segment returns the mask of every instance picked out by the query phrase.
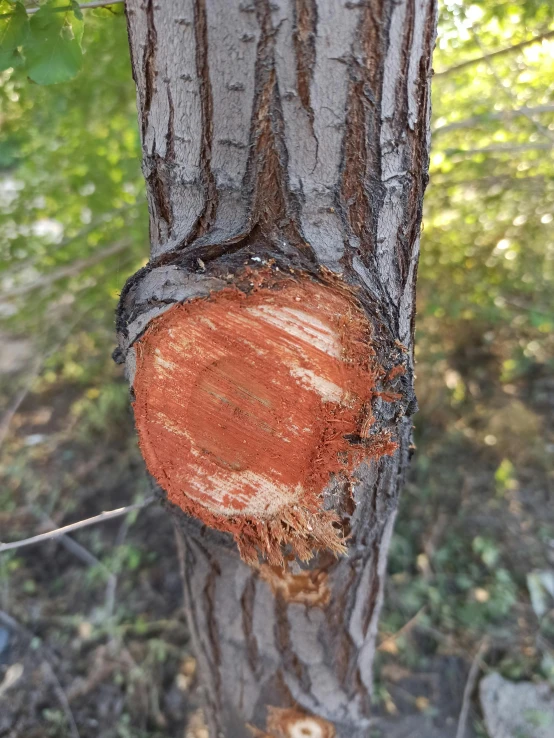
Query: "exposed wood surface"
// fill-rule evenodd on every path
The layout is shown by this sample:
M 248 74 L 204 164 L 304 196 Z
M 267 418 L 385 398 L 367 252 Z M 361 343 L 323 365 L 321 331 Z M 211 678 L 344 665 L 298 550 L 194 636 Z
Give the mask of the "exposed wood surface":
M 356 293 L 356 301 L 372 325 L 372 351 L 397 398 L 373 397 L 371 408 L 377 430 L 391 433 L 397 446 L 394 454 L 358 464 L 351 488 L 329 479 L 323 503 L 340 517 L 349 552 L 338 559 L 322 551 L 310 563 L 283 573 L 242 562 L 232 538 L 173 508 L 182 532 L 188 617 L 204 681 L 211 736 L 245 738 L 249 725 L 278 738 L 278 715 L 307 723 L 287 727 L 290 736 L 301 727 L 330 724 L 338 738 L 367 738 L 370 724 L 371 674 L 388 547 L 411 442 L 411 416 L 416 408 L 413 390 L 413 327 L 422 202 L 428 166 L 431 57 L 435 31 L 435 0 L 289 0 L 246 2 L 235 0 L 127 0 L 127 11 L 151 222 L 151 262 L 125 285 L 118 314 L 119 360 L 125 361 L 131 382 L 135 378 L 137 339 L 177 303 L 204 297 L 232 286 L 244 290 L 245 269 L 267 268 L 315 284 L 329 273 Z

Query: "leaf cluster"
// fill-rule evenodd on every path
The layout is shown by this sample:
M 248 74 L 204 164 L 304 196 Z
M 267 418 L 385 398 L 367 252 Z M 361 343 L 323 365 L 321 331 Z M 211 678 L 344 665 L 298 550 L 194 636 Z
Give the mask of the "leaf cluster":
M 74 78 L 82 68 L 83 60 L 82 42 L 84 26 L 83 14 L 76 0 L 49 0 L 39 7 L 38 11 L 29 16 L 26 8 L 20 0 L 0 0 L 0 71 L 12 68 L 23 67 L 31 80 L 41 86 L 66 82 Z

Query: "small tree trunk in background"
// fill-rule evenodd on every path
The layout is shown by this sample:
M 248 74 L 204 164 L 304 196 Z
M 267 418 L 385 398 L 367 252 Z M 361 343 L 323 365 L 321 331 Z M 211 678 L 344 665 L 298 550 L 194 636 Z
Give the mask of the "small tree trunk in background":
M 163 488 L 179 529 L 189 624 L 203 681 L 211 736 L 309 736 L 352 738 L 369 736 L 373 660 L 389 543 L 411 443 L 411 417 L 416 407 L 413 386 L 413 327 L 422 202 L 428 165 L 431 57 L 435 34 L 436 0 L 244 0 L 127 0 L 126 5 L 150 215 L 151 261 L 124 287 L 118 315 L 120 354 L 133 385 L 137 426 L 147 466 Z

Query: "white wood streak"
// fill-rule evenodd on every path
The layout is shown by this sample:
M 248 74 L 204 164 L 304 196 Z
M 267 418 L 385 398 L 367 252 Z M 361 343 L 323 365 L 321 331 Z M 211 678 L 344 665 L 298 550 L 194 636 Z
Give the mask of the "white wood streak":
M 291 375 L 296 378 L 300 379 L 301 383 L 308 388 L 312 389 L 319 394 L 324 402 L 330 402 L 339 403 L 342 401 L 344 394 L 343 390 L 337 385 L 316 374 L 311 370 L 298 366 L 293 366 L 290 370 Z
M 341 357 L 342 349 L 339 336 L 333 329 L 314 316 L 302 311 L 289 308 L 277 307 L 271 304 L 263 305 L 253 308 L 246 308 L 247 313 L 278 328 L 285 333 L 315 347 L 324 353 L 337 359 Z

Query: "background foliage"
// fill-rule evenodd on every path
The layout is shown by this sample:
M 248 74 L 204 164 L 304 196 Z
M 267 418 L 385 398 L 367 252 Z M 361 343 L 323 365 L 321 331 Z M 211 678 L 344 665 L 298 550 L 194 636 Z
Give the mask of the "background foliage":
M 467 657 L 487 638 L 487 664 L 512 678 L 554 679 L 554 629 L 547 585 L 554 562 L 553 459 L 554 376 L 553 369 L 554 191 L 554 33 L 539 42 L 489 56 L 552 30 L 553 3 L 527 0 L 500 2 L 458 0 L 442 4 L 435 66 L 431 183 L 427 193 L 419 284 L 417 349 L 420 413 L 416 419 L 417 450 L 394 539 L 382 636 L 378 691 L 382 711 L 417 713 L 435 721 L 458 707 Z M 146 493 L 147 483 L 134 440 L 125 384 L 111 360 L 114 309 L 122 284 L 147 258 L 148 231 L 134 96 L 123 17 L 107 9 L 85 11 L 82 60 L 74 49 L 46 69 L 31 41 L 12 43 L 15 69 L 1 55 L 0 90 L 0 339 L 1 539 L 32 535 L 50 518 L 59 525 L 127 502 Z M 65 708 L 53 680 L 45 679 L 31 708 L 14 699 L 10 708 L 27 735 L 72 736 L 71 714 L 76 714 L 81 736 L 172 736 L 190 714 L 194 664 L 183 648 L 187 635 L 179 611 L 178 572 L 167 570 L 174 556 L 169 522 L 153 508 L 126 522 L 80 532 L 75 538 L 92 558 L 53 543 L 0 556 L 0 607 L 26 629 L 17 635 L 0 619 L 0 666 L 19 660 L 25 668 L 17 695 L 36 690 L 30 678 L 45 662 L 71 699 Z M 69 44 L 82 33 L 78 14 L 71 10 Z M 455 674 L 451 696 L 441 687 Z M 476 712 L 472 729 L 484 734 Z

